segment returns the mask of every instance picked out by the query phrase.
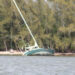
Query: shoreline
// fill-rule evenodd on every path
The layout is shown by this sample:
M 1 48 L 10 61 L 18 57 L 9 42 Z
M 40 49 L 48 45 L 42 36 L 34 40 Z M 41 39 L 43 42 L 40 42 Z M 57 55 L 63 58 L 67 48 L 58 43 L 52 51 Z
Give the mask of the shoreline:
M 75 53 L 54 53 L 54 56 L 75 56 Z
M 14 52 L 6 51 L 0 51 L 0 56 L 23 56 L 23 53 L 19 51 L 12 51 Z M 54 53 L 54 56 L 75 56 L 75 53 Z
M 6 51 L 0 51 L 0 56 L 23 56 L 23 53 L 19 51 L 12 51 L 14 52 Z

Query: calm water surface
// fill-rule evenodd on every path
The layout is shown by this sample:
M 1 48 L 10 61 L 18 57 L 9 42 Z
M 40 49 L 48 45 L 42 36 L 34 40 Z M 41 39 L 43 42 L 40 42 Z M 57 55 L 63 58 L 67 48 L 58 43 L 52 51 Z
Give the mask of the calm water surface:
M 75 57 L 55 57 L 45 56 L 47 57 L 43 56 L 30 56 L 32 57 L 28 56 L 27 57 L 25 56 L 0 56 L 0 75 L 75 75 Z

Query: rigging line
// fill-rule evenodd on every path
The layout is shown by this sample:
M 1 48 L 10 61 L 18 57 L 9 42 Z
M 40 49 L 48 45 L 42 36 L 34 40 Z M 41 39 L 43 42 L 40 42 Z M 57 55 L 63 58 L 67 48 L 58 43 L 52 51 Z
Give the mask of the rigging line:
M 18 11 L 24 22 L 29 32 L 33 39 L 35 43 L 35 46 L 39 47 L 31 31 L 27 23 L 20 10 L 18 6 L 19 5 L 17 5 L 15 0 L 13 0 L 14 3 Z

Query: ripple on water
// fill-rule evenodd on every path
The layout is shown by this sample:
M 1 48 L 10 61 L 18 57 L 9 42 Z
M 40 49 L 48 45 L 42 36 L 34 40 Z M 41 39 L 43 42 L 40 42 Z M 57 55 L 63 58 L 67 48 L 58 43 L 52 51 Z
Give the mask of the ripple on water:
M 28 56 L 29 57 L 21 56 L 1 56 L 0 59 L 0 75 L 75 75 L 75 63 L 74 65 L 75 61 L 75 58 L 73 57 L 52 57 L 46 56 L 48 57 L 43 56 L 45 57 L 39 56 L 30 56 L 32 57 Z

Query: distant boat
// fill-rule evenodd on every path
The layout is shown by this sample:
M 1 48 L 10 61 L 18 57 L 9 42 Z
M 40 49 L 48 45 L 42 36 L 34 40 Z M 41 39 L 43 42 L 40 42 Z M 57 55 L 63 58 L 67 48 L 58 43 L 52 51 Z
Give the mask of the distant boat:
M 54 53 L 55 51 L 49 48 L 50 49 L 40 48 L 39 47 L 30 29 L 27 23 L 20 10 L 15 0 L 13 0 L 14 3 L 20 15 L 26 26 L 30 34 L 34 41 L 35 45 L 33 46 L 31 46 L 25 47 L 25 52 L 23 52 L 23 55 L 29 56 L 30 55 L 54 55 Z

